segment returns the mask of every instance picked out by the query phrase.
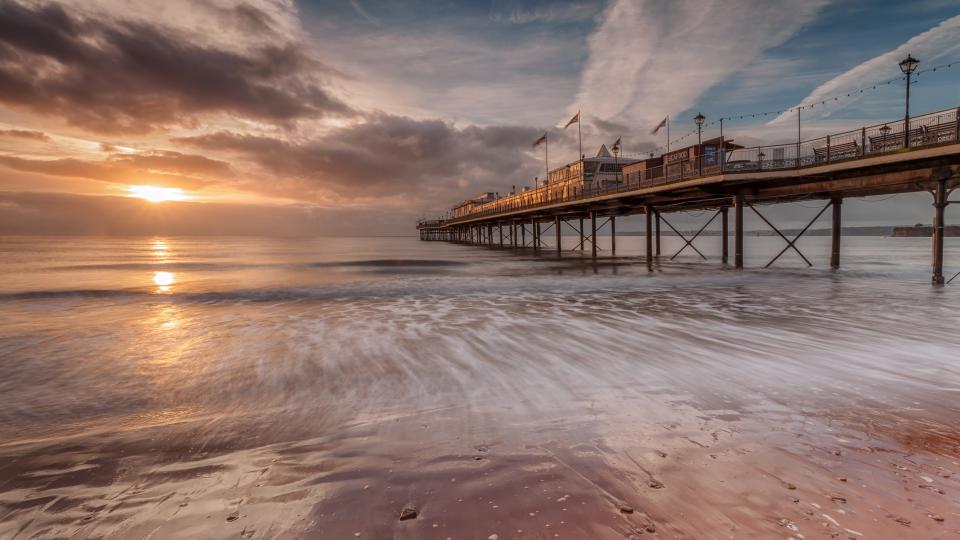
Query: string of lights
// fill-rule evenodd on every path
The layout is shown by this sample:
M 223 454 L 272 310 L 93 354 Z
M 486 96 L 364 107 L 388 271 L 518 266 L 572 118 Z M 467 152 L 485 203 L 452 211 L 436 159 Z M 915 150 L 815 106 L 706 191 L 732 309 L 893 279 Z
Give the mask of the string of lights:
M 774 111 L 770 111 L 751 113 L 733 114 L 719 118 L 705 125 L 704 127 L 714 126 L 724 121 L 729 121 L 764 117 L 805 110 L 810 110 L 840 101 L 841 99 L 856 98 L 863 94 L 899 81 L 904 81 L 908 77 L 904 75 L 887 80 L 875 82 L 853 90 L 824 98 L 817 102 Z M 915 78 L 911 84 L 916 84 L 923 73 L 932 73 L 960 66 L 960 60 L 955 60 L 948 63 L 938 65 L 916 72 Z M 699 132 L 695 129 L 669 142 L 671 146 L 681 142 Z M 655 151 L 665 151 L 665 145 L 656 146 Z

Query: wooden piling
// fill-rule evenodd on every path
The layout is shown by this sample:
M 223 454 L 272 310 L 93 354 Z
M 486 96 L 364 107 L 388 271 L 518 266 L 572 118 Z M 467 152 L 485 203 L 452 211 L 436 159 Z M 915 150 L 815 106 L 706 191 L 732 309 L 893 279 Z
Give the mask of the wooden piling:
M 612 216 L 608 219 L 610 220 L 611 240 L 611 252 L 615 254 L 616 248 L 616 225 L 615 216 Z
M 943 273 L 944 224 L 944 212 L 947 205 L 947 193 L 946 180 L 942 179 L 937 182 L 934 207 L 935 207 L 934 238 L 933 270 L 932 283 L 935 285 L 942 285 L 946 282 Z
M 580 242 L 580 249 L 582 252 L 585 248 L 584 220 L 581 216 L 579 220 Z
M 596 212 L 591 210 L 590 215 L 592 235 L 591 237 L 592 253 L 592 258 L 596 260 L 597 254 L 597 239 Z
M 832 232 L 831 255 L 831 269 L 837 269 L 840 267 L 841 239 L 842 197 L 835 197 L 831 199 L 832 211 Z
M 737 194 L 734 198 L 734 206 L 735 214 L 734 218 L 735 232 L 735 269 L 743 269 L 744 232 L 743 227 L 743 220 L 744 198 L 742 194 Z
M 655 250 L 656 256 L 660 257 L 661 253 L 661 226 L 660 211 L 654 211 L 656 220 L 656 227 Z
M 648 270 L 653 271 L 653 217 L 652 213 L 653 211 L 649 206 L 645 208 L 645 216 L 646 256 Z
M 562 252 L 561 239 L 561 220 L 559 216 L 555 216 L 555 224 L 554 222 L 555 230 L 555 234 L 556 250 L 557 256 L 560 256 Z
M 729 230 L 728 207 L 724 206 L 721 210 L 721 219 L 722 217 L 721 226 L 722 247 L 721 260 L 725 266 L 728 262 L 728 244 Z

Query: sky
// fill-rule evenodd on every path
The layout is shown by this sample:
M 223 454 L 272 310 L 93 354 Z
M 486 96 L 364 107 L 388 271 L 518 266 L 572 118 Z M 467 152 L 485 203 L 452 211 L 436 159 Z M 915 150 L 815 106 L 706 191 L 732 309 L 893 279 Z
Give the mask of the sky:
M 585 154 L 621 136 L 626 154 L 655 151 L 666 143 L 665 133 L 649 135 L 655 124 L 669 115 L 674 146 L 691 143 L 692 117 L 701 111 L 707 118 L 706 135 L 718 135 L 716 119 L 725 116 L 725 135 L 741 144 L 778 143 L 796 137 L 794 106 L 817 104 L 802 113 L 804 139 L 903 117 L 904 83 L 896 63 L 909 52 L 921 60 L 919 77 L 911 89 L 911 110 L 917 114 L 960 106 L 960 4 L 954 1 L 807 0 L 803 2 L 764 0 L 576 0 L 572 1 L 230 0 L 0 0 L 0 234 L 256 234 L 289 236 L 412 234 L 416 218 L 437 216 L 456 203 L 483 191 L 506 192 L 544 174 L 544 155 L 531 141 L 548 131 L 550 167 L 577 159 L 577 133 L 562 126 L 580 110 Z M 930 222 L 926 194 L 845 203 L 846 225 Z M 802 222 L 806 210 L 772 210 L 787 225 Z

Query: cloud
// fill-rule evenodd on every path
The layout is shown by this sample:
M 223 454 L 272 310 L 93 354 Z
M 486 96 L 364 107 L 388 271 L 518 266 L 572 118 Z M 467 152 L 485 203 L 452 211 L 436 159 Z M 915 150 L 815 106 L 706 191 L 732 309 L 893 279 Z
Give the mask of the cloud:
M 738 72 L 768 49 L 784 42 L 815 16 L 826 0 L 798 2 L 759 0 L 737 2 L 693 0 L 662 2 L 651 0 L 616 0 L 608 8 L 599 25 L 589 39 L 589 59 L 582 75 L 578 98 L 569 110 L 583 109 L 586 116 L 652 127 L 667 114 L 675 114 L 689 108 L 710 87 Z
M 18 129 L 5 129 L 0 131 L 0 137 L 8 137 L 38 141 L 48 142 L 52 139 L 45 133 L 41 131 Z
M 108 196 L 90 196 L 55 193 L 0 192 L 0 229 L 7 234 L 111 235 L 261 235 L 286 236 L 354 235 L 359 232 L 366 233 L 391 231 L 397 234 L 412 234 L 416 215 L 405 211 L 323 209 L 302 205 L 271 205 L 171 202 L 156 204 L 135 198 Z
M 495 12 L 490 14 L 490 19 L 495 22 L 502 22 L 511 24 L 546 23 L 563 23 L 589 20 L 597 16 L 601 9 L 599 2 L 575 2 L 561 5 L 555 4 L 528 9 L 513 9 L 506 12 Z
M 369 14 L 360 3 L 359 0 L 349 0 L 350 5 L 358 15 L 368 22 L 377 26 L 381 26 L 381 21 L 375 17 Z
M 122 19 L 113 14 L 87 12 L 52 3 L 28 4 L 12 1 L 0 3 L 0 102 L 41 114 L 61 117 L 73 125 L 98 133 L 143 133 L 169 125 L 193 125 L 204 116 L 219 113 L 274 124 L 288 124 L 299 119 L 354 115 L 354 111 L 331 92 L 324 82 L 336 73 L 311 57 L 304 43 L 274 34 L 268 14 L 246 3 L 236 7 L 236 23 L 250 32 L 260 32 L 271 39 L 241 41 L 229 48 L 222 37 L 204 44 L 187 31 L 134 19 Z
M 15 156 L 0 156 L 0 164 L 17 171 L 69 178 L 81 178 L 128 185 L 145 184 L 196 189 L 208 186 L 234 174 L 232 167 L 227 163 L 202 156 L 169 151 L 152 151 L 137 153 L 116 153 L 101 161 L 92 161 L 74 158 L 65 158 L 48 160 L 32 159 Z
M 251 161 L 268 171 L 278 181 L 249 186 L 262 192 L 305 198 L 334 196 L 343 200 L 383 197 L 398 197 L 422 207 L 441 202 L 445 206 L 465 184 L 480 189 L 508 186 L 522 178 L 535 175 L 536 162 L 530 155 L 530 143 L 539 133 L 535 128 L 508 126 L 458 128 L 441 120 L 419 120 L 376 112 L 362 123 L 337 129 L 322 137 L 307 141 L 297 141 L 226 131 L 192 137 L 176 138 L 172 142 L 211 151 L 229 152 Z
M 816 88 L 797 105 L 802 106 L 819 105 L 828 98 L 832 98 L 841 94 L 857 91 L 865 85 L 880 81 L 890 80 L 892 74 L 901 75 L 897 65 L 908 53 L 923 60 L 928 65 L 941 59 L 953 59 L 960 51 L 960 14 L 942 22 L 938 25 L 910 39 L 894 49 L 870 59 L 822 84 Z M 828 103 L 809 111 L 810 116 L 823 118 L 842 108 L 850 105 L 854 100 L 845 99 L 836 102 L 832 106 Z M 783 113 L 768 124 L 773 125 L 783 123 L 795 117 L 795 113 Z
M 584 30 L 557 32 L 547 25 L 517 33 L 514 28 L 491 24 L 487 17 L 467 16 L 437 24 L 426 17 L 419 24 L 389 25 L 375 28 L 364 24 L 349 25 L 329 20 L 314 23 L 314 39 L 325 60 L 347 72 L 351 78 L 347 84 L 351 103 L 358 108 L 385 110 L 393 114 L 424 118 L 435 117 L 484 125 L 514 123 L 547 125 L 566 113 L 565 108 L 577 88 L 580 65 L 584 59 Z

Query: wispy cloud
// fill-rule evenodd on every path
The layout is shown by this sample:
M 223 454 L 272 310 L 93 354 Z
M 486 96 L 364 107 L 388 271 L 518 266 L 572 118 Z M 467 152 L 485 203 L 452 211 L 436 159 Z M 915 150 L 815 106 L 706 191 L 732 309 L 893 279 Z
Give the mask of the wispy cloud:
M 826 0 L 798 2 L 755 0 L 738 2 L 689 0 L 666 3 L 653 0 L 616 0 L 608 8 L 600 24 L 589 40 L 590 59 L 582 75 L 578 100 L 586 115 L 602 119 L 653 125 L 667 114 L 673 114 L 691 107 L 707 89 L 741 70 L 759 57 L 766 50 L 784 42 L 814 18 Z
M 796 105 L 805 106 L 816 104 L 838 95 L 855 91 L 864 86 L 877 81 L 888 80 L 900 73 L 896 65 L 909 53 L 921 59 L 928 65 L 943 59 L 954 59 L 960 52 L 960 14 L 944 21 L 938 25 L 910 39 L 898 47 L 868 60 L 820 85 Z M 845 99 L 809 111 L 812 117 L 823 118 L 842 108 L 849 106 L 854 100 Z M 771 125 L 787 121 L 793 117 L 793 113 L 784 113 L 770 122 Z
M 600 3 L 595 2 L 578 2 L 561 5 L 552 5 L 530 9 L 515 9 L 504 12 L 495 12 L 490 14 L 490 19 L 495 22 L 500 22 L 512 24 L 545 23 L 561 23 L 590 20 L 598 15 L 601 7 Z
M 45 133 L 41 131 L 17 129 L 0 129 L 0 137 L 8 137 L 38 141 L 42 141 L 46 142 L 52 139 Z
M 350 0 L 349 4 L 353 8 L 355 12 L 368 22 L 377 26 L 381 26 L 381 21 L 377 18 L 368 13 L 359 1 L 360 0 Z

